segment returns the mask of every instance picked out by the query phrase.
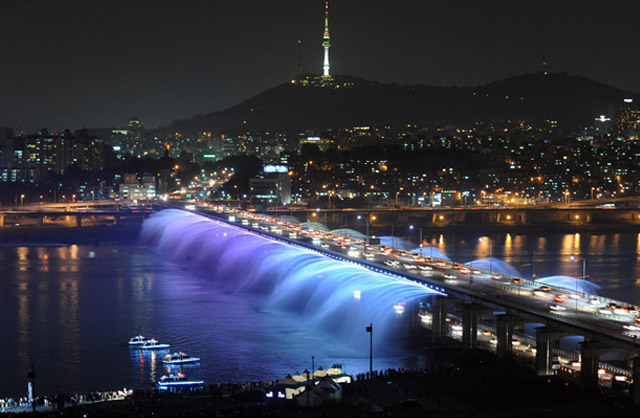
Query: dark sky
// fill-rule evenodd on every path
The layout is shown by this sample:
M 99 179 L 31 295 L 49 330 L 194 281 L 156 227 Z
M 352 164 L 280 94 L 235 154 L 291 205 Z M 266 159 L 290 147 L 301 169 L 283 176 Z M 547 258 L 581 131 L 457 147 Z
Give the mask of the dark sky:
M 225 109 L 295 76 L 297 40 L 302 40 L 302 72 L 321 73 L 324 1 L 313 0 L 155 1 L 55 1 L 5 0 L 0 3 L 0 126 L 22 125 L 29 133 L 44 127 L 51 129 L 124 126 L 131 115 L 137 115 L 148 129 L 167 124 L 174 119 Z M 500 1 L 334 0 L 330 2 L 331 74 L 343 74 L 382 82 L 468 86 L 482 84 L 512 76 L 538 71 L 543 57 L 548 59 L 550 70 L 584 76 L 618 87 L 640 93 L 640 26 L 637 22 L 640 10 L 639 1 Z

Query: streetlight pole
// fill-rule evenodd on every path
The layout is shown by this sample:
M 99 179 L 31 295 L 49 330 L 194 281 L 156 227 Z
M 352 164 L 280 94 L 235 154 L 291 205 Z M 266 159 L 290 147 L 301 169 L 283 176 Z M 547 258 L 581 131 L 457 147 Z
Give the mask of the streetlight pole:
M 366 240 L 367 244 L 370 244 L 369 235 L 369 221 L 367 218 L 366 223 Z
M 584 299 L 584 280 L 585 280 L 587 276 L 586 275 L 586 260 L 587 259 L 583 258 L 583 273 L 582 278 L 583 282 L 582 287 L 582 296 Z
M 394 224 L 392 221 L 391 225 L 392 237 L 392 246 L 395 250 L 395 237 L 394 228 Z
M 423 237 L 422 228 L 417 228 L 419 230 L 420 238 L 419 243 L 420 253 L 422 257 L 423 249 Z M 410 229 L 414 230 L 414 226 L 412 225 L 410 225 Z
M 522 281 L 521 280 L 519 284 L 518 282 L 518 296 L 520 296 L 520 290 L 522 285 Z M 533 266 L 533 264 L 531 263 L 528 263 L 520 265 L 520 270 L 522 267 L 529 266 Z M 533 275 L 533 278 L 535 278 L 535 272 Z
M 370 323 L 370 326 L 366 327 L 366 333 L 367 331 L 370 335 L 370 378 L 373 378 L 373 374 L 372 361 L 373 357 L 372 350 L 372 342 L 373 330 L 372 323 Z
M 575 290 L 575 302 L 576 300 L 575 310 L 576 320 L 578 316 L 578 303 L 579 293 L 583 299 L 585 294 L 584 291 L 584 281 L 587 277 L 586 272 L 586 258 L 582 257 L 580 257 L 582 260 L 582 275 L 580 278 L 576 278 L 575 285 L 576 289 Z M 582 290 L 580 293 L 578 289 L 578 284 L 580 279 L 583 279 Z M 576 257 L 572 255 L 570 259 L 577 262 Z
M 369 242 L 369 216 L 367 216 L 367 218 L 365 222 L 366 224 L 366 241 L 365 241 L 368 246 Z M 358 215 L 358 220 L 362 219 L 361 218 L 361 215 Z
M 490 274 L 493 275 L 492 272 L 492 243 L 490 240 L 490 252 L 489 256 L 490 255 L 489 259 L 490 263 Z

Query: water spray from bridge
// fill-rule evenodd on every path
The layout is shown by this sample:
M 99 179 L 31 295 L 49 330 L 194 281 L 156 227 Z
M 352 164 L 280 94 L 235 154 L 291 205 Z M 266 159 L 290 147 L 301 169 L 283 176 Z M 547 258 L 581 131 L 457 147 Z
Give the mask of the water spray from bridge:
M 409 306 L 422 298 L 440 293 L 419 283 L 401 277 L 375 272 L 355 264 L 337 260 L 305 248 L 293 246 L 265 238 L 252 232 L 188 212 L 168 209 L 153 215 L 143 225 L 142 242 L 155 248 L 164 256 L 177 263 L 198 270 L 203 277 L 214 282 L 229 292 L 265 295 L 263 309 L 299 315 L 312 322 L 313 326 L 325 330 L 337 338 L 350 340 L 350 344 L 363 348 L 368 345 L 368 338 L 364 330 L 371 323 L 375 324 L 381 342 L 398 329 L 397 306 Z

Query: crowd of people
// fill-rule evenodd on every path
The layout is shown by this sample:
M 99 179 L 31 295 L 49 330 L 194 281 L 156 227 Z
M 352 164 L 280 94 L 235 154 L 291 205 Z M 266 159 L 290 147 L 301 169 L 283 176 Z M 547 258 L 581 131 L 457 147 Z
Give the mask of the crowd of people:
M 115 391 L 97 391 L 86 393 L 62 394 L 58 394 L 51 396 L 46 395 L 35 398 L 35 402 L 36 410 L 60 410 L 70 406 L 76 406 L 80 404 L 87 404 L 124 399 L 133 394 L 133 390 L 130 390 L 126 389 Z M 13 398 L 0 398 L 0 413 L 9 412 L 16 412 L 32 410 L 33 404 L 28 397 L 19 397 Z

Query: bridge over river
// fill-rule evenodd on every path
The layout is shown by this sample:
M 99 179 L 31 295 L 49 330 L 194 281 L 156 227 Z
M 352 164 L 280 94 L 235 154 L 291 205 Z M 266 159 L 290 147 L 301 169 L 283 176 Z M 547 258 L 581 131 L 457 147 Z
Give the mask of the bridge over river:
M 513 357 L 515 342 L 514 332 L 528 324 L 536 324 L 535 336 L 530 336 L 537 374 L 542 376 L 556 373 L 557 357 L 554 353 L 559 340 L 569 336 L 582 337 L 577 361 L 572 362 L 573 372 L 579 373 L 582 384 L 589 388 L 597 388 L 602 374 L 600 356 L 611 351 L 624 351 L 629 361 L 628 366 L 619 368 L 617 379 L 632 382 L 640 378 L 640 307 L 590 294 L 579 288 L 573 290 L 563 287 L 546 285 L 520 277 L 497 274 L 489 268 L 478 268 L 387 246 L 369 245 L 368 237 L 357 239 L 336 235 L 275 218 L 221 206 L 200 204 L 186 207 L 190 210 L 255 234 L 293 246 L 302 247 L 341 261 L 352 263 L 373 271 L 403 277 L 422 284 L 436 293 L 423 313 L 432 331 L 432 344 L 438 346 L 449 332 L 452 314 L 460 318 L 462 346 L 466 348 L 477 347 L 483 334 L 492 334 L 498 359 L 507 359 Z M 632 385 L 633 398 L 638 399 L 637 385 Z M 486 323 L 492 324 L 493 332 L 487 332 Z

